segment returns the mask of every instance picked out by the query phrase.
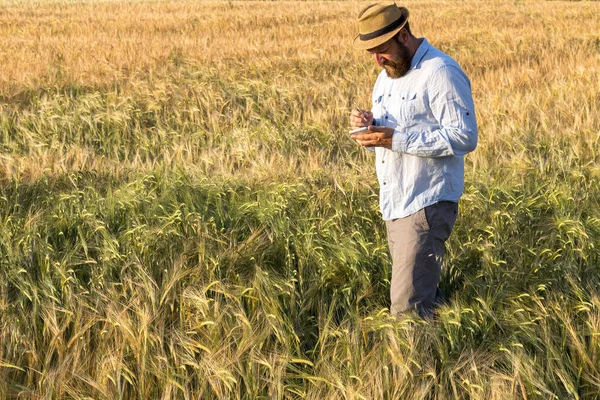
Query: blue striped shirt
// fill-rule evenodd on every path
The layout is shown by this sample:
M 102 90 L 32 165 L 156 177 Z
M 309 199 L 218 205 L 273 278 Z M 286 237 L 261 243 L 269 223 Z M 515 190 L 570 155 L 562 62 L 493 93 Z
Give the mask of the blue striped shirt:
M 375 147 L 377 175 L 380 187 L 380 206 L 383 219 L 388 220 L 405 217 L 439 201 L 459 201 L 464 187 L 464 155 L 474 150 L 477 144 L 477 127 L 470 81 L 455 60 L 431 45 L 424 39 L 413 57 L 410 70 L 403 76 L 397 79 L 389 78 L 385 70 L 380 73 L 374 87 L 372 99 L 372 111 L 376 124 L 394 128 L 391 150 L 380 147 Z

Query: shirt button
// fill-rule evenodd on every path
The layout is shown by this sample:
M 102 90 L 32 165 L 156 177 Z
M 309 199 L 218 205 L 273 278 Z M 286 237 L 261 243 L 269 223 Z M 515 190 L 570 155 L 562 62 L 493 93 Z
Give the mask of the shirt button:
M 385 116 L 386 121 L 388 118 L 388 116 Z
M 405 100 L 405 97 L 402 97 L 402 100 Z
M 383 185 L 386 185 L 388 183 L 384 182 L 383 181 Z
M 382 163 L 385 163 L 384 159 L 383 161 L 382 159 Z

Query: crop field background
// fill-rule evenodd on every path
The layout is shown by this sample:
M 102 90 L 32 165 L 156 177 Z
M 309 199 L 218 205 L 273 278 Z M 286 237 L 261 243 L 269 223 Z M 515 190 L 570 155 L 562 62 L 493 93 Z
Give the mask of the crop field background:
M 384 226 L 379 213 L 374 160 L 348 137 L 348 116 L 354 100 L 367 109 L 378 68 L 368 54 L 350 48 L 356 31 L 355 17 L 366 2 L 42 1 L 0 1 L 0 399 L 514 399 L 596 399 L 600 391 L 600 3 L 545 1 L 408 1 L 412 31 L 455 58 L 471 78 L 480 132 L 478 149 L 466 157 L 466 184 L 458 221 L 449 243 L 441 284 L 449 300 L 433 320 L 422 321 L 410 313 L 396 320 L 387 312 L 390 265 Z

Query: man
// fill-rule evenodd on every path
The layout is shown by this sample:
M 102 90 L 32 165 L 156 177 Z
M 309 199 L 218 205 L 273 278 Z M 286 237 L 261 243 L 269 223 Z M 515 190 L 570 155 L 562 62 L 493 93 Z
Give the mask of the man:
M 477 144 L 477 129 L 474 106 L 469 80 L 456 61 L 428 43 L 426 39 L 413 36 L 408 23 L 409 11 L 391 2 L 368 5 L 358 16 L 359 35 L 354 40 L 354 48 L 368 51 L 382 70 L 378 77 L 373 90 L 371 111 L 354 109 L 350 118 L 352 128 L 368 127 L 367 132 L 351 135 L 360 145 L 376 153 L 376 167 L 380 190 L 380 206 L 383 218 L 386 222 L 389 247 L 393 262 L 390 292 L 391 298 L 391 313 L 397 315 L 408 310 L 415 310 L 423 317 L 430 316 L 435 307 L 441 300 L 441 294 L 437 286 L 440 278 L 445 243 L 451 232 L 457 216 L 458 202 L 464 188 L 464 155 L 474 150 Z

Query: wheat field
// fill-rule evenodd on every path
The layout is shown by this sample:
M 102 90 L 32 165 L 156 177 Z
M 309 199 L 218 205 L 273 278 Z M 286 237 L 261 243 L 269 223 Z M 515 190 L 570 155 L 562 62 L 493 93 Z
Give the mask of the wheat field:
M 413 32 L 454 57 L 471 78 L 480 132 L 478 149 L 466 157 L 466 183 L 457 223 L 448 245 L 441 285 L 449 300 L 430 321 L 410 314 L 394 319 L 388 312 L 390 263 L 384 225 L 380 218 L 374 160 L 348 137 L 348 116 L 354 101 L 367 108 L 378 69 L 371 57 L 350 47 L 357 30 L 354 18 L 366 2 L 126 1 L 0 0 L 0 399 L 595 399 L 600 397 L 600 119 L 600 2 L 407 0 Z

